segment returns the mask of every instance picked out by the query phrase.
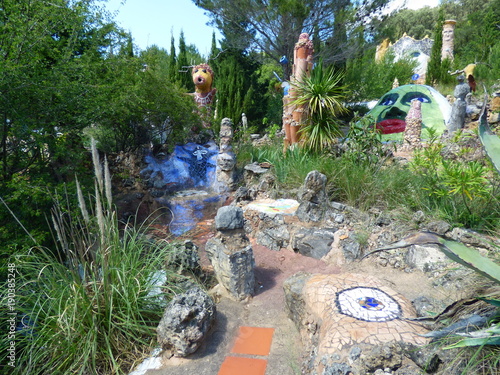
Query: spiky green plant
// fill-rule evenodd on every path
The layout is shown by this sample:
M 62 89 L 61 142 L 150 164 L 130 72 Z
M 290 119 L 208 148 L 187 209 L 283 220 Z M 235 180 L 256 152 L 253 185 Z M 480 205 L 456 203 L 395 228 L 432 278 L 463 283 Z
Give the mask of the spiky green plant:
M 321 151 L 329 148 L 342 134 L 338 117 L 348 111 L 343 104 L 346 96 L 347 89 L 342 83 L 344 74 L 341 70 L 337 71 L 332 67 L 324 67 L 321 61 L 316 64 L 310 76 L 304 76 L 300 82 L 294 83 L 297 95 L 297 99 L 291 104 L 304 108 L 307 115 L 307 121 L 303 126 L 300 131 L 304 146 L 314 151 Z
M 135 228 L 129 225 L 121 231 L 111 200 L 111 179 L 106 161 L 104 171 L 94 144 L 92 142 L 96 179 L 94 198 L 86 201 L 78 182 L 77 191 L 80 212 L 74 213 L 60 200 L 56 201 L 52 214 L 52 221 L 59 248 L 51 250 L 35 246 L 26 254 L 18 256 L 11 261 L 17 266 L 16 311 L 20 329 L 16 333 L 16 367 L 12 369 L 12 374 L 54 375 L 77 374 L 124 374 L 131 370 L 135 362 L 150 351 L 156 336 L 156 329 L 166 304 L 173 293 L 178 289 L 174 283 L 180 277 L 164 267 L 172 250 L 169 244 L 150 240 L 144 233 L 145 228 Z M 161 286 L 162 294 L 154 293 L 158 272 L 165 272 L 168 285 Z M 2 341 L 2 350 L 8 343 Z

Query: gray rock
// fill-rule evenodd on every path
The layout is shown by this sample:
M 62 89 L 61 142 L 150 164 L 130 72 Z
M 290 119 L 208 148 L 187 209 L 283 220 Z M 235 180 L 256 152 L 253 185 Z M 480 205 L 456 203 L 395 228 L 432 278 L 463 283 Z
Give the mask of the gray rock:
M 200 287 L 194 287 L 185 292 L 174 297 L 168 305 L 160 322 L 157 328 L 158 342 L 169 355 L 184 357 L 195 352 L 201 344 L 203 340 L 207 335 L 215 320 L 216 307 L 214 302 Z
M 324 369 L 321 375 L 350 375 L 352 370 L 351 366 L 345 363 L 334 363 L 327 365 Z
M 361 246 L 358 242 L 351 239 L 347 239 L 349 240 L 342 241 L 342 249 L 344 256 L 344 258 L 348 261 L 354 261 L 355 259 L 359 259 L 361 256 Z
M 205 249 L 214 268 L 215 275 L 218 281 L 230 294 L 235 300 L 243 300 L 254 293 L 255 285 L 255 275 L 254 270 L 255 266 L 255 262 L 252 249 L 246 237 L 235 233 L 231 237 L 229 241 L 228 238 L 211 238 L 206 242 Z
M 337 230 L 337 228 L 304 228 L 297 231 L 292 241 L 292 246 L 293 250 L 297 251 L 303 255 L 317 259 L 320 259 L 330 252 L 332 244 L 334 240 L 334 234 Z
M 303 289 L 306 283 L 313 275 L 302 271 L 291 276 L 284 281 L 283 286 L 285 297 L 285 304 L 287 308 L 286 310 L 289 318 L 293 321 L 299 331 L 302 327 L 302 322 L 306 314 L 305 307 L 305 303 L 303 293 Z
M 262 228 L 257 232 L 255 237 L 258 244 L 265 246 L 274 251 L 279 251 L 283 248 L 287 247 L 290 237 L 290 233 L 288 229 L 287 225 L 279 225 L 274 227 L 268 228 Z
M 418 317 L 429 317 L 434 316 L 437 312 L 442 310 L 442 305 L 443 304 L 431 297 L 424 296 L 420 296 L 411 301 L 413 306 L 415 307 L 416 313 Z
M 244 223 L 243 212 L 242 208 L 235 206 L 224 206 L 219 208 L 215 217 L 215 224 L 217 230 L 225 230 L 240 229 L 244 227 Z
M 319 172 L 315 170 L 308 173 L 305 179 L 304 183 L 299 192 L 299 197 L 298 197 L 300 201 L 306 201 L 319 204 L 325 203 L 327 195 L 326 194 L 326 187 L 327 177 Z
M 369 351 L 363 352 L 360 357 L 360 361 L 365 372 L 361 373 L 373 372 L 379 369 L 385 369 L 396 370 L 403 365 L 403 350 L 397 342 L 389 342 L 381 345 L 375 346 Z
M 319 222 L 323 220 L 326 211 L 328 207 L 326 203 L 322 204 L 315 203 L 307 201 L 302 201 L 296 211 L 296 215 L 300 221 L 305 222 Z
M 440 235 L 444 235 L 446 233 L 451 229 L 451 225 L 448 223 L 444 221 L 435 221 L 427 224 L 427 229 L 430 231 Z
M 424 346 L 420 347 L 414 344 L 410 343 L 401 343 L 403 350 L 404 355 L 408 358 L 412 360 L 413 362 L 427 373 L 434 373 L 437 371 L 441 361 L 437 353 L 437 350 L 431 346 Z
M 362 349 L 358 346 L 354 346 L 351 350 L 349 354 L 349 360 L 352 362 L 356 361 L 360 356 L 362 352 Z
M 303 222 L 317 222 L 323 220 L 325 213 L 330 207 L 327 197 L 326 190 L 326 183 L 327 179 L 326 176 L 317 171 L 310 171 L 306 177 L 304 183 L 300 189 L 298 196 L 300 203 L 295 215 Z
M 177 269 L 177 272 L 181 273 L 185 271 L 191 272 L 197 275 L 201 273 L 201 269 L 200 260 L 198 252 L 198 248 L 191 240 L 187 240 L 182 243 L 173 245 L 174 248 L 168 260 L 169 267 L 170 265 Z
M 409 248 L 405 256 L 405 262 L 409 267 L 418 269 L 424 272 L 428 272 L 440 268 L 449 263 L 449 260 L 445 254 L 441 251 L 437 245 L 413 245 L 409 247 Z

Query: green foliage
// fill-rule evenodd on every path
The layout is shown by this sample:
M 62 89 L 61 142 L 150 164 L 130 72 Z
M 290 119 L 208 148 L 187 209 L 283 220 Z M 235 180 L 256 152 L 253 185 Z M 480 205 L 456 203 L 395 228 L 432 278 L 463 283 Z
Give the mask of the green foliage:
M 410 169 L 421 176 L 423 184 L 422 188 L 427 192 L 429 199 L 428 205 L 434 209 L 440 210 L 447 220 L 470 228 L 493 229 L 498 225 L 500 218 L 500 202 L 497 195 L 495 182 L 487 178 L 491 173 L 490 168 L 476 161 L 464 162 L 444 159 L 441 154 L 442 146 L 435 135 L 430 138 L 427 146 L 415 152 L 414 157 L 410 164 Z
M 369 116 L 364 116 L 360 118 L 355 114 L 354 118 L 351 122 L 347 136 L 343 141 L 347 148 L 346 153 L 343 157 L 351 159 L 354 162 L 363 163 L 369 165 L 377 165 L 382 159 L 387 154 L 382 142 L 381 132 L 376 127 L 375 121 Z
M 124 231 L 120 231 L 116 214 L 112 208 L 110 176 L 106 161 L 103 171 L 98 159 L 97 151 L 93 145 L 93 155 L 96 176 L 94 198 L 86 200 L 78 183 L 76 187 L 80 210 L 75 211 L 60 200 L 56 199 L 52 213 L 52 220 L 58 245 L 57 250 L 35 246 L 27 253 L 14 255 L 9 262 L 16 264 L 17 313 L 24 326 L 16 335 L 16 365 L 12 374 L 74 374 L 102 373 L 127 374 L 136 360 L 141 358 L 152 348 L 155 331 L 167 302 L 177 288 L 172 282 L 180 277 L 173 275 L 173 271 L 165 270 L 168 282 L 157 294 L 154 290 L 158 271 L 162 270 L 172 249 L 167 243 L 150 241 L 144 234 L 144 228 L 135 229 L 128 225 Z M 9 344 L 4 334 L 0 343 L 1 351 L 5 351 Z
M 291 104 L 303 109 L 306 114 L 307 121 L 300 130 L 300 134 L 304 147 L 315 152 L 320 152 L 327 149 L 337 142 L 338 137 L 342 135 L 338 118 L 342 114 L 346 113 L 347 111 L 343 104 L 346 96 L 346 88 L 342 83 L 344 75 L 342 71 L 335 71 L 333 66 L 325 68 L 320 61 L 312 71 L 310 76 L 304 76 L 301 81 L 294 83 L 297 97 Z
M 392 89 L 392 85 L 395 79 L 398 79 L 400 85 L 402 85 L 410 83 L 413 72 L 416 66 L 416 62 L 410 59 L 404 59 L 394 62 L 394 54 L 388 51 L 380 62 L 375 62 L 375 49 L 371 48 L 355 59 L 348 61 L 346 70 L 345 83 L 350 89 L 351 95 L 348 99 L 353 102 L 372 100 L 380 98 L 388 91 Z

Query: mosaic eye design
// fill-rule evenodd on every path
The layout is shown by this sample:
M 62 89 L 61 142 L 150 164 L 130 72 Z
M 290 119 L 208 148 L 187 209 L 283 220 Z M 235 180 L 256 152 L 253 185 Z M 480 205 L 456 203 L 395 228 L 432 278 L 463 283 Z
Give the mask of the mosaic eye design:
M 336 304 L 339 311 L 341 313 L 363 321 L 380 322 L 393 320 L 400 317 L 402 313 L 400 305 L 391 296 L 377 288 L 365 287 L 355 287 L 343 290 L 337 293 L 336 298 Z

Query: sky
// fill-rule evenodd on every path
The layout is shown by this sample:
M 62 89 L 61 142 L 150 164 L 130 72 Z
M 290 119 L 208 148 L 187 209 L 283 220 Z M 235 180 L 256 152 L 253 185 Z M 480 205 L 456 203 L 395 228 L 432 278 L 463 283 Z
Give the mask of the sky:
M 216 31 L 216 40 L 221 39 L 220 33 L 214 28 L 207 26 L 209 19 L 200 8 L 196 7 L 192 0 L 109 0 L 104 4 L 109 11 L 116 12 L 114 19 L 123 29 L 132 33 L 134 44 L 142 50 L 154 45 L 169 51 L 171 44 L 171 38 L 173 34 L 177 50 L 181 30 L 183 31 L 186 44 L 196 46 L 201 55 L 208 56 L 211 48 L 212 32 Z
M 211 48 L 212 32 L 216 31 L 216 40 L 221 39 L 221 34 L 214 28 L 207 26 L 209 19 L 200 8 L 196 7 L 192 0 L 109 0 L 105 5 L 110 12 L 116 12 L 115 21 L 124 29 L 131 32 L 136 46 L 143 50 L 152 45 L 156 45 L 169 51 L 173 34 L 175 41 L 175 47 L 178 48 L 179 37 L 182 29 L 187 46 L 193 44 L 203 56 L 208 56 Z M 400 5 L 406 2 L 409 9 L 417 9 L 427 5 L 437 7 L 439 0 L 393 0 L 394 4 Z

